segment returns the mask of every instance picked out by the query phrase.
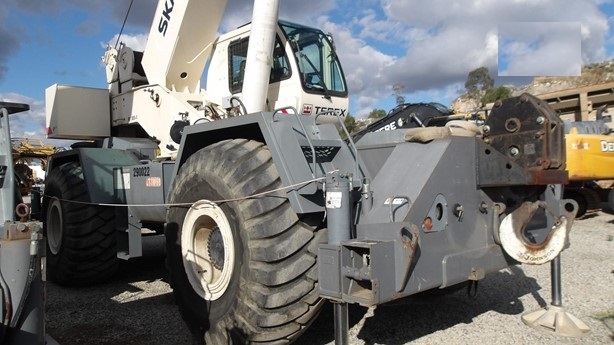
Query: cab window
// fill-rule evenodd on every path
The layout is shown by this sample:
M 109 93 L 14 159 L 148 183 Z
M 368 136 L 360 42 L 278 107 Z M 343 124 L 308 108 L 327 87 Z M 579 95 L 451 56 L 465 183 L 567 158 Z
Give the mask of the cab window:
M 242 91 L 242 89 L 244 78 L 249 38 L 247 37 L 231 42 L 228 49 L 229 59 L 229 88 L 232 93 L 237 93 Z M 290 66 L 284 48 L 279 39 L 276 40 L 273 52 L 273 62 L 269 79 L 269 83 L 274 83 L 290 77 L 291 73 Z

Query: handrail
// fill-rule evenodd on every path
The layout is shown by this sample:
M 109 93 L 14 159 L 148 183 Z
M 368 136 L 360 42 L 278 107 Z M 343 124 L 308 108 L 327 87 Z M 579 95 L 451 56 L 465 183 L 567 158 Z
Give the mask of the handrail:
M 275 110 L 272 118 L 274 122 L 276 114 L 281 113 L 282 110 L 287 109 L 293 110 L 293 113 L 296 118 L 296 119 L 301 127 L 309 145 L 312 153 L 312 164 L 313 162 L 312 176 L 314 179 L 318 177 L 317 176 L 316 153 L 315 148 L 312 142 L 307 133 L 306 129 L 303 124 L 299 117 L 298 112 L 295 107 L 283 107 L 285 108 L 280 108 Z

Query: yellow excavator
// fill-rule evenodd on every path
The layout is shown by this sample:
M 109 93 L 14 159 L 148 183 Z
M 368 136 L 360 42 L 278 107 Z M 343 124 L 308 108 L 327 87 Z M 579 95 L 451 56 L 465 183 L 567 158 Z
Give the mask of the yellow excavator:
M 35 160 L 39 160 L 42 170 L 45 171 L 48 157 L 59 150 L 53 145 L 44 144 L 40 139 L 17 138 L 11 139 L 12 153 L 13 158 L 15 175 L 21 196 L 29 195 L 34 185 L 38 182 L 42 182 L 45 176 L 36 176 L 31 167 L 30 167 Z
M 582 217 L 600 211 L 602 202 L 607 202 L 610 209 L 614 211 L 614 137 L 612 129 L 607 124 L 612 118 L 603 115 L 605 106 L 598 109 L 595 121 L 579 121 L 566 123 L 566 143 L 567 167 L 570 182 L 565 188 L 565 198 L 570 198 L 576 200 L 579 206 L 577 217 Z

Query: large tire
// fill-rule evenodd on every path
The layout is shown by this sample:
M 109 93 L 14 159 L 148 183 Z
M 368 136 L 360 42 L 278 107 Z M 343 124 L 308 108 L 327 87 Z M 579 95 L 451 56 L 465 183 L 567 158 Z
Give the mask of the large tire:
M 580 187 L 582 188 L 569 188 L 564 191 L 564 198 L 566 198 L 575 200 L 578 205 L 578 209 L 576 215 L 576 219 L 582 219 L 585 215 L 593 214 L 601 210 L 601 199 L 597 191 L 590 188 Z
M 576 219 L 581 219 L 586 213 L 588 209 L 588 201 L 585 196 L 580 193 L 578 189 L 571 189 L 569 190 L 565 190 L 563 198 L 566 199 L 571 199 L 575 201 L 578 205 L 578 209 L 576 213 Z
M 82 169 L 77 163 L 71 162 L 62 165 L 50 171 L 46 179 L 45 194 L 43 199 L 44 221 L 44 230 L 47 241 L 47 274 L 53 282 L 63 285 L 87 285 L 104 282 L 114 275 L 118 268 L 117 249 L 117 244 L 114 221 L 114 212 L 113 208 L 89 204 L 90 198 L 84 179 Z
M 181 168 L 172 185 L 169 203 L 174 204 L 196 202 L 203 199 L 214 201 L 236 199 L 240 200 L 217 203 L 200 202 L 193 206 L 171 206 L 167 215 L 167 263 L 175 298 L 184 319 L 197 337 L 209 344 L 287 343 L 298 337 L 317 316 L 323 302 L 318 293 L 316 255 L 317 245 L 326 239 L 325 229 L 317 228 L 321 220 L 300 219 L 293 211 L 284 191 L 249 199 L 240 198 L 281 187 L 281 182 L 268 148 L 261 143 L 242 139 L 222 141 L 202 149 L 191 156 Z

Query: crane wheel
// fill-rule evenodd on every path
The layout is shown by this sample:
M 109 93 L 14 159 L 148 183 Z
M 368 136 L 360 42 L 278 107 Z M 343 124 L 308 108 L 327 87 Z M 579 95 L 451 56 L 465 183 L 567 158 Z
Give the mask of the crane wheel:
M 264 192 L 276 190 L 281 187 L 281 180 L 267 147 L 259 142 L 243 139 L 232 139 L 213 144 L 194 153 L 180 169 L 171 187 L 165 232 L 167 245 L 167 264 L 175 298 L 184 319 L 196 337 L 210 344 L 288 343 L 298 337 L 317 316 L 323 303 L 318 291 L 316 258 L 317 244 L 326 241 L 326 230 L 320 227 L 323 215 L 299 218 L 291 207 L 284 190 L 249 198 L 244 197 Z
M 586 215 L 588 208 L 588 201 L 586 198 L 586 196 L 579 192 L 579 189 L 565 190 L 564 195 L 564 199 L 571 199 L 575 201 L 578 205 L 578 210 L 576 214 L 576 219 L 580 219 Z
M 564 198 L 568 199 L 572 199 L 576 201 L 578 205 L 578 210 L 576 215 L 576 219 L 581 219 L 588 215 L 593 214 L 601 210 L 600 202 L 601 204 L 600 198 L 597 192 L 591 189 L 582 187 L 583 188 L 569 188 L 565 190 L 564 194 Z
M 74 162 L 68 162 L 50 171 L 46 179 L 45 193 L 43 200 L 43 211 L 44 229 L 47 245 L 47 275 L 53 282 L 63 285 L 88 285 L 104 282 L 114 275 L 118 268 L 117 249 L 114 222 L 114 212 L 112 208 L 88 204 L 90 197 L 84 180 L 81 166 Z

